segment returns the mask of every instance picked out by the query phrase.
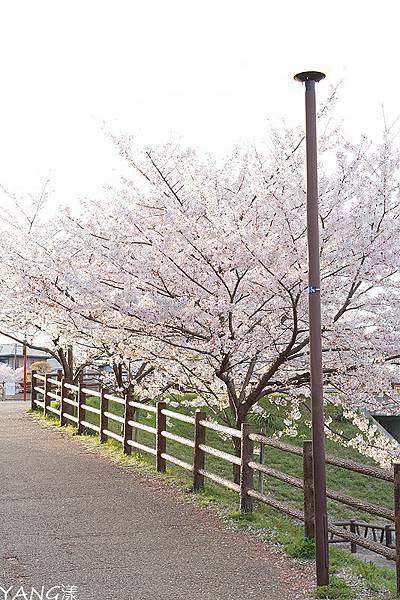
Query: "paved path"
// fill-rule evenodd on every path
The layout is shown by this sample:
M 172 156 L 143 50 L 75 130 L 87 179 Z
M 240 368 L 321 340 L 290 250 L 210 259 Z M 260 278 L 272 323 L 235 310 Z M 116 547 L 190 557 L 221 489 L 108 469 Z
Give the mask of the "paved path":
M 21 586 L 29 600 L 32 586 L 36 589 L 56 587 L 46 597 L 56 600 L 74 600 L 74 595 L 59 593 L 57 586 L 77 586 L 76 600 L 235 600 L 256 598 L 264 600 L 283 600 L 310 597 L 310 569 L 281 556 L 279 552 L 244 533 L 230 530 L 221 525 L 211 511 L 193 506 L 183 493 L 155 477 L 143 475 L 134 469 L 121 468 L 101 453 L 92 451 L 77 439 L 25 414 L 22 403 L 0 401 L 0 449 L 1 463 L 0 539 L 0 600 L 11 600 Z M 1 589 L 14 588 L 7 596 Z

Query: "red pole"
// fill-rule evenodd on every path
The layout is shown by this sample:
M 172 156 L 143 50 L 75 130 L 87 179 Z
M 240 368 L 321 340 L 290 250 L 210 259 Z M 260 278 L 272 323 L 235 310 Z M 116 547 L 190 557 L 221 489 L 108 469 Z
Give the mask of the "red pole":
M 27 350 L 26 341 L 25 339 L 23 346 L 23 398 L 25 402 L 27 399 Z

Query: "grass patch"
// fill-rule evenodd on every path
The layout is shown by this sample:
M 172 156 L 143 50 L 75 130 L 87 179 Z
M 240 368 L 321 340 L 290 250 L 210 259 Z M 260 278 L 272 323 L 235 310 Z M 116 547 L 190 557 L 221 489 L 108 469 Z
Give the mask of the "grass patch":
M 315 558 L 315 544 L 314 540 L 307 539 L 302 536 L 292 538 L 289 543 L 285 547 L 286 553 L 293 558 L 304 559 L 308 559 L 310 560 Z
M 326 599 L 333 600 L 335 599 L 346 600 L 356 599 L 358 597 L 356 593 L 352 587 L 347 584 L 340 578 L 334 575 L 331 575 L 330 580 L 330 586 L 322 586 L 316 589 L 315 598 L 322 599 Z

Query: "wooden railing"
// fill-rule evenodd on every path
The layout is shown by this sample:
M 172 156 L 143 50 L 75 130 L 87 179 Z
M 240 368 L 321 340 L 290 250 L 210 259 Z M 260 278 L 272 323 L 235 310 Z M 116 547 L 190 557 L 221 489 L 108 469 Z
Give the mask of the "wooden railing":
M 167 408 L 166 402 L 160 401 L 154 406 L 109 394 L 102 388 L 98 391 L 87 387 L 82 383 L 73 385 L 54 375 L 43 375 L 32 372 L 32 409 L 42 408 L 45 415 L 51 413 L 58 416 L 61 425 L 71 423 L 77 426 L 79 433 L 88 430 L 98 434 L 101 442 L 111 438 L 122 444 L 125 453 L 130 454 L 133 449 L 153 455 L 155 459 L 157 471 L 165 472 L 167 463 L 171 463 L 192 473 L 194 491 L 202 489 L 206 478 L 239 494 L 241 512 L 251 512 L 255 499 L 304 523 L 305 537 L 314 538 L 314 516 L 312 442 L 306 440 L 301 448 L 254 432 L 250 424 L 245 424 L 238 430 L 207 420 L 206 413 L 198 409 L 193 417 Z M 361 536 L 361 522 L 327 523 L 331 541 L 347 540 L 353 548 L 360 546 L 396 562 L 400 593 L 400 465 L 396 464 L 393 473 L 377 467 L 360 464 L 354 461 L 326 455 L 326 463 L 342 469 L 351 471 L 370 477 L 393 483 L 395 503 L 392 510 L 327 488 L 327 498 L 358 510 L 373 515 L 394 523 L 394 528 L 387 523 L 374 526 L 387 532 L 379 539 L 368 539 L 368 530 Z M 254 450 L 255 443 L 303 457 L 303 477 L 295 477 L 256 461 Z M 276 479 L 303 491 L 304 501 L 303 510 L 254 489 L 253 481 L 255 472 Z M 208 429 L 240 441 L 241 449 L 240 457 L 213 447 L 205 442 Z M 206 455 L 220 459 L 240 468 L 240 481 L 236 483 L 206 469 Z M 174 434 L 167 429 L 167 418 L 180 421 L 192 425 L 194 429 L 193 439 Z M 193 452 L 191 464 L 167 452 L 167 439 L 190 448 Z M 141 423 L 133 418 L 135 411 L 142 411 L 155 416 L 155 427 Z M 135 431 L 141 431 L 154 436 L 154 447 L 136 441 Z M 109 409 L 109 401 L 123 405 L 123 417 L 112 413 Z M 87 397 L 99 397 L 99 409 L 87 404 Z M 98 418 L 98 426 L 88 420 L 87 413 L 95 414 Z M 109 427 L 110 421 L 119 424 L 121 432 L 117 433 Z M 52 406 L 51 401 L 57 401 L 60 407 Z

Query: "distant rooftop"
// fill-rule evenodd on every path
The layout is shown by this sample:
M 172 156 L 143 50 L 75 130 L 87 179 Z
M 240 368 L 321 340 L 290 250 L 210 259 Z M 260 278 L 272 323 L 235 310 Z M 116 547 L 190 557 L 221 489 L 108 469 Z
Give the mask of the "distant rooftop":
M 0 357 L 12 357 L 16 356 L 19 357 L 23 356 L 23 345 L 15 343 L 13 344 L 0 344 Z M 31 358 L 41 358 L 46 359 L 51 357 L 46 351 L 38 350 L 27 348 L 27 356 Z

